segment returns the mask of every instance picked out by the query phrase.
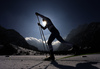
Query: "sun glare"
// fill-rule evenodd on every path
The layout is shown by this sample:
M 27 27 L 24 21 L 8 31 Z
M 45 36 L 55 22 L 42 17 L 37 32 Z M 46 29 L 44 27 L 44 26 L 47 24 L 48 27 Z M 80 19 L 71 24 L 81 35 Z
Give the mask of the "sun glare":
M 46 26 L 47 22 L 45 21 L 42 22 L 43 26 Z

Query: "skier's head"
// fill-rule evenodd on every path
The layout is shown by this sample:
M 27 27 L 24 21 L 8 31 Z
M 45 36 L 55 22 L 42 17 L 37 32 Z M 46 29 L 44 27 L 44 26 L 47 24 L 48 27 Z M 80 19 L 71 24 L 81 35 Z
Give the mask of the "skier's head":
M 44 18 L 43 21 L 43 25 L 46 26 L 47 22 Z
M 43 21 L 46 21 L 44 18 Z
M 48 20 L 44 19 L 42 21 L 47 23 L 47 21 Z

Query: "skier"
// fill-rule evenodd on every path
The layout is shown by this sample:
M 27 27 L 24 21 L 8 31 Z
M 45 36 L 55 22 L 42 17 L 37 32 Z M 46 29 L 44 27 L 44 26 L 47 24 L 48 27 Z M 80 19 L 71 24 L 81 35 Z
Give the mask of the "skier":
M 50 52 L 50 56 L 49 59 L 54 60 L 55 60 L 55 59 L 53 51 L 52 43 L 55 38 L 62 43 L 64 43 L 71 46 L 73 45 L 63 40 L 63 38 L 61 37 L 59 32 L 53 24 L 51 20 L 47 17 L 36 12 L 35 14 L 38 16 L 39 16 L 44 19 L 42 20 L 45 21 L 46 21 L 46 26 L 44 28 L 39 22 L 38 24 L 41 28 L 45 30 L 47 27 L 48 29 L 51 33 L 51 34 L 48 40 L 48 44 Z

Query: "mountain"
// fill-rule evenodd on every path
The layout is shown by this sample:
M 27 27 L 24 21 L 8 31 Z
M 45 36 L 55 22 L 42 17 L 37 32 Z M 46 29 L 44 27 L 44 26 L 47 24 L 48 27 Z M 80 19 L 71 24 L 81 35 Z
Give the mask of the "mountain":
M 12 29 L 6 29 L 0 26 L 0 52 L 2 52 L 2 53 L 0 53 L 1 54 L 4 53 L 4 54 L 7 53 L 7 50 L 8 50 L 8 54 L 12 54 L 10 53 L 12 51 L 12 52 L 15 52 L 17 47 L 18 48 L 18 47 L 23 47 L 23 48 L 31 49 L 31 50 L 38 50 L 37 48 L 28 44 L 25 39 L 18 32 Z M 6 52 L 4 53 L 4 52 Z M 13 50 L 14 50 L 14 51 Z
M 81 32 L 85 31 L 88 26 L 88 24 L 83 24 L 85 25 L 80 25 L 76 28 L 71 30 L 71 31 L 68 35 L 66 39 L 68 41 L 72 38 L 74 37 Z
M 81 51 L 80 52 L 84 51 L 85 52 L 100 52 L 100 48 L 99 44 L 100 38 L 100 22 L 92 22 L 92 23 L 79 26 L 75 29 L 72 30 L 69 34 L 65 40 L 70 42 L 74 44 L 79 47 Z M 61 45 L 58 49 L 59 51 L 61 49 Z M 65 49 L 66 50 L 64 47 L 63 51 Z

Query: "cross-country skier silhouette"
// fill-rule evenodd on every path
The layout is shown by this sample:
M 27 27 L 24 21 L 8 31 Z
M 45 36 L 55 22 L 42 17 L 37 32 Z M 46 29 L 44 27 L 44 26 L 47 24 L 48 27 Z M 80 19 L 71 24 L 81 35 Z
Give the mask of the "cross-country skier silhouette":
M 51 34 L 48 40 L 48 44 L 50 52 L 50 56 L 49 59 L 54 60 L 55 60 L 54 54 L 53 51 L 52 43 L 55 38 L 62 43 L 64 43 L 71 46 L 73 45 L 63 40 L 63 38 L 61 37 L 59 32 L 53 24 L 51 20 L 47 17 L 36 12 L 35 14 L 38 16 L 39 16 L 44 19 L 42 20 L 47 22 L 45 23 L 47 23 L 45 27 L 43 27 L 39 22 L 38 24 L 41 28 L 45 30 L 47 27 L 48 29 L 51 33 Z

